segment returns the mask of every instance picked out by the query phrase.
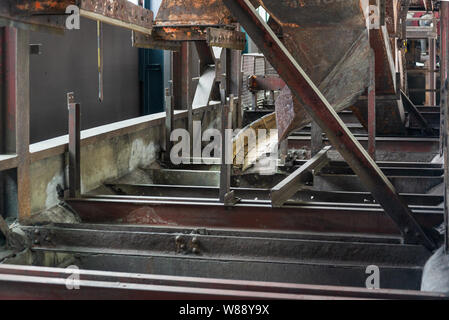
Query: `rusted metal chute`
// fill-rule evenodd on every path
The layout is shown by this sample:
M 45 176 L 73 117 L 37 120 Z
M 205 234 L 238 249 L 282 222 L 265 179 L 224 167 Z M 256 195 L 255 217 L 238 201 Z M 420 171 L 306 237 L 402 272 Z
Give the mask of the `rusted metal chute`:
M 348 107 L 355 102 L 368 86 L 370 48 L 364 10 L 359 0 L 335 1 L 325 4 L 320 1 L 292 1 L 285 5 L 279 5 L 279 1 L 273 0 L 258 1 L 258 4 L 264 7 L 282 32 L 282 41 L 296 61 L 300 61 L 302 67 L 337 112 Z M 284 139 L 289 133 L 310 123 L 311 119 L 300 102 L 293 98 L 289 89 L 285 88 L 276 104 L 277 127 L 280 140 Z
M 319 89 L 309 75 L 300 65 L 301 60 L 293 56 L 292 49 L 287 48 L 287 44 L 282 43 L 270 27 L 262 20 L 248 0 L 224 0 L 225 5 L 229 8 L 265 55 L 268 60 L 291 89 L 297 99 L 301 101 L 306 111 L 319 125 L 327 135 L 330 141 L 360 178 L 363 183 L 373 196 L 382 206 L 385 211 L 396 224 L 406 242 L 422 244 L 431 250 L 435 249 L 435 243 L 424 231 L 416 221 L 411 211 L 390 182 L 380 169 L 350 132 L 336 113 L 334 108 L 328 99 L 335 99 L 339 94 L 332 88 L 327 92 L 323 89 Z M 307 3 L 313 8 L 317 1 L 301 2 L 302 6 L 295 2 L 284 0 L 280 1 L 270 0 L 265 0 L 262 2 L 266 10 L 273 16 L 277 15 L 279 20 L 288 26 L 295 24 L 300 25 L 301 21 L 295 20 Z M 358 0 L 351 1 L 338 1 L 332 4 L 321 5 L 321 14 L 326 13 L 330 6 L 336 6 L 331 11 L 337 18 L 335 28 L 339 28 L 347 21 L 351 21 L 349 15 L 353 17 L 357 10 L 363 15 L 363 9 Z M 317 11 L 315 15 L 303 18 L 311 24 L 323 22 Z M 344 83 L 345 76 L 334 75 L 336 80 L 332 78 L 328 81 L 339 87 Z M 339 11 L 339 6 L 343 7 L 348 3 L 355 5 L 352 12 Z M 356 28 L 357 37 L 367 36 L 366 24 L 360 31 Z M 284 42 L 287 43 L 288 35 L 284 34 Z
M 232 49 L 243 50 L 245 45 L 245 35 L 237 29 L 236 22 L 221 0 L 187 0 L 181 1 L 163 0 L 156 16 L 152 35 L 143 35 L 140 33 L 135 33 L 134 38 L 134 45 L 137 47 L 157 48 L 169 50 L 178 50 L 181 42 L 190 41 L 205 41 L 209 44 L 214 46 Z

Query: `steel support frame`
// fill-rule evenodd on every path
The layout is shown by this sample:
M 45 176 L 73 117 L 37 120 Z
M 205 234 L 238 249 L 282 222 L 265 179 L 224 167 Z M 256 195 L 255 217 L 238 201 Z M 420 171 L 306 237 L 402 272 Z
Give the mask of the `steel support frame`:
M 368 98 L 368 142 L 368 153 L 374 161 L 376 158 L 376 96 L 375 73 L 375 63 L 374 52 L 372 49 L 372 57 L 370 63 L 370 83 L 367 94 Z
M 400 90 L 403 103 L 404 107 L 418 122 L 421 127 L 426 130 L 430 132 L 432 132 L 431 128 L 428 122 L 421 113 L 411 100 L 404 92 L 404 91 Z
M 30 110 L 29 58 L 29 31 L 8 27 L 3 28 L 3 49 L 5 66 L 2 77 L 4 81 L 4 89 L 5 93 L 0 102 L 0 106 L 5 109 L 0 112 L 5 115 L 2 132 L 5 136 L 0 152 L 5 152 L 9 154 L 16 154 L 17 166 L 17 207 L 19 220 L 23 221 L 30 217 L 31 211 L 30 170 L 29 134 Z
M 172 96 L 170 88 L 165 88 L 165 110 L 166 114 L 165 121 L 165 156 L 164 156 L 166 161 L 169 161 L 170 157 L 170 153 L 172 148 L 171 134 L 174 128 L 174 111 L 172 103 Z
M 220 186 L 219 197 L 220 201 L 226 205 L 231 205 L 235 202 L 234 193 L 231 189 L 232 161 L 228 156 L 228 154 L 232 154 L 232 151 L 228 149 L 230 145 L 228 139 L 229 135 L 227 131 L 232 128 L 232 119 L 231 104 L 234 105 L 234 98 L 232 94 L 228 103 L 227 104 L 226 91 L 223 83 L 221 83 L 220 93 L 221 97 L 221 156 L 220 179 Z
M 16 70 L 17 74 L 16 83 L 16 144 L 18 160 L 17 174 L 18 186 L 18 208 L 19 220 L 23 221 L 27 219 L 31 216 L 31 204 L 30 155 L 29 147 L 30 143 L 30 64 L 29 41 L 29 31 L 25 30 L 17 29 Z
M 442 149 L 444 156 L 444 167 L 445 171 L 444 175 L 445 179 L 445 190 L 444 194 L 445 200 L 445 243 L 444 248 L 446 253 L 449 254 L 449 173 L 449 137 L 448 139 L 449 131 L 449 96 L 448 92 L 449 80 L 449 1 L 440 1 L 440 26 L 441 30 L 440 48 L 441 52 L 440 57 L 441 93 L 441 120 L 442 124 L 441 131 L 441 139 Z
M 309 172 L 317 170 L 328 163 L 329 161 L 327 154 L 331 147 L 330 146 L 326 146 L 311 159 L 303 165 L 274 187 L 272 188 L 271 193 L 271 198 L 273 207 L 280 207 L 301 188 L 303 184 L 307 178 L 306 176 Z
M 24 266 L 2 265 L 0 269 L 1 283 L 10 285 L 2 285 L 0 295 L 3 298 L 71 299 L 167 299 L 214 299 L 237 299 L 258 299 L 262 298 L 281 299 L 292 298 L 301 299 L 314 298 L 329 299 L 342 298 L 389 299 L 448 299 L 445 295 L 405 290 L 372 290 L 360 288 L 346 287 L 321 286 L 250 281 L 189 277 L 181 277 L 158 275 L 143 275 L 128 273 L 82 270 L 77 270 L 82 282 L 81 290 L 66 290 L 67 277 L 71 275 L 72 269 Z M 30 290 L 31 286 L 35 290 Z
M 316 122 L 312 122 L 311 125 L 311 155 L 314 156 L 318 153 L 320 152 L 323 147 L 324 143 L 323 138 L 323 132 L 321 128 Z
M 130 2 L 126 0 L 37 0 L 33 1 L 25 0 L 4 0 L 0 2 L 0 19 L 5 19 L 14 23 L 19 23 L 21 27 L 28 25 L 64 30 L 66 17 L 66 10 L 68 6 L 73 5 L 77 6 L 80 10 L 80 15 L 89 19 L 99 21 L 145 34 L 151 34 L 153 25 L 153 12 Z
M 81 141 L 80 143 L 81 137 L 80 135 L 81 131 L 81 122 L 80 124 L 81 117 L 80 104 L 75 103 L 74 93 L 68 93 L 67 96 L 68 107 L 69 117 L 68 129 L 69 133 L 69 146 L 68 150 L 69 166 L 69 197 L 79 197 L 81 194 L 81 167 L 80 163 L 81 159 L 80 157 Z
M 282 208 L 272 208 L 270 201 L 241 201 L 230 209 L 217 201 L 200 201 L 196 199 L 181 201 L 171 201 L 167 199 L 151 200 L 142 200 L 142 198 L 123 197 L 119 199 L 108 197 L 98 197 L 94 198 L 67 199 L 67 203 L 78 213 L 84 223 L 114 223 L 118 222 L 123 224 L 164 225 L 204 228 L 250 229 L 254 230 L 265 229 L 284 231 L 329 232 L 386 235 L 400 235 L 398 228 L 379 206 L 360 207 L 336 205 L 325 206 L 321 204 L 289 205 Z M 442 212 L 416 210 L 413 214 L 419 223 L 429 230 L 438 226 L 443 222 Z
M 435 249 L 435 243 L 425 233 L 421 227 L 412 216 L 407 204 L 402 200 L 391 183 L 350 132 L 329 103 L 288 51 L 272 30 L 260 17 L 251 3 L 247 0 L 224 0 L 225 4 L 243 27 L 290 88 L 295 95 L 303 104 L 306 110 L 325 132 L 332 144 L 336 148 L 376 199 L 399 228 L 404 240 L 409 243 L 421 243 L 430 250 Z
M 436 68 L 436 56 L 437 48 L 436 46 L 437 40 L 432 38 L 428 38 L 429 48 L 429 73 L 425 76 L 428 80 L 426 87 L 426 89 L 433 90 L 426 93 L 426 101 L 428 101 L 428 105 L 433 106 L 437 104 L 436 101 L 437 91 L 436 93 L 437 85 L 436 87 L 437 81 L 437 73 L 435 72 Z

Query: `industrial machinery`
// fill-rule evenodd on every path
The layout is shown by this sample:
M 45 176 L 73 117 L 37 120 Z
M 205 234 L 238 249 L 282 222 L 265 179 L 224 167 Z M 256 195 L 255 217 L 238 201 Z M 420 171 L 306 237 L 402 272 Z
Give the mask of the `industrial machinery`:
M 306 0 L 162 0 L 157 13 L 123 0 L 9 0 L 0 2 L 0 78 L 0 111 L 0 171 L 16 170 L 18 222 L 11 225 L 0 219 L 0 228 L 6 240 L 0 267 L 0 298 L 142 298 L 157 299 L 200 298 L 301 299 L 307 298 L 447 299 L 449 291 L 448 281 L 435 281 L 426 261 L 442 266 L 445 259 L 432 257 L 437 250 L 440 258 L 448 246 L 447 217 L 447 162 L 441 157 L 447 155 L 447 90 L 449 1 L 414 0 L 356 0 L 334 1 Z M 29 32 L 35 29 L 62 33 L 78 7 L 80 17 L 98 22 L 98 67 L 99 99 L 103 100 L 102 23 L 130 30 L 132 47 L 171 51 L 171 87 L 165 89 L 165 112 L 88 130 L 80 131 L 80 105 L 74 92 L 66 93 L 69 116 L 69 135 L 29 145 Z M 173 163 L 173 131 L 182 128 L 190 135 L 179 163 Z M 205 157 L 206 133 L 213 128 L 221 140 L 217 157 Z M 78 269 L 80 290 L 67 290 L 66 278 Z M 424 74 L 426 88 L 413 88 L 413 75 Z M 242 55 L 247 39 L 255 44 L 259 52 Z M 267 153 L 274 153 L 274 170 L 265 171 Z M 425 41 L 421 54 L 414 53 L 420 39 Z M 419 91 L 425 97 L 426 105 L 417 105 Z M 380 275 L 379 282 L 370 282 L 371 271 Z M 430 17 L 414 17 L 416 12 L 427 13 Z M 419 67 L 424 60 L 428 69 Z

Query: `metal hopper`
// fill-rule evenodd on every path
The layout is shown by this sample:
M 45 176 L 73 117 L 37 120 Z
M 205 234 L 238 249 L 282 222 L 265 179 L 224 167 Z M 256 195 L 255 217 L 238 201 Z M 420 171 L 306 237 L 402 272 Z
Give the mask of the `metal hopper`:
M 257 3 L 265 8 L 270 15 L 271 24 L 282 37 L 282 41 L 292 55 L 310 77 L 336 111 L 344 109 L 352 105 L 367 88 L 369 80 L 369 61 L 371 53 L 367 26 L 364 11 L 365 5 L 359 0 L 330 1 L 312 0 L 293 1 L 289 0 L 258 0 Z M 311 122 L 311 118 L 300 103 L 292 96 L 290 89 L 286 86 L 276 103 L 276 110 L 277 126 L 280 140 L 286 137 L 291 131 L 302 127 Z

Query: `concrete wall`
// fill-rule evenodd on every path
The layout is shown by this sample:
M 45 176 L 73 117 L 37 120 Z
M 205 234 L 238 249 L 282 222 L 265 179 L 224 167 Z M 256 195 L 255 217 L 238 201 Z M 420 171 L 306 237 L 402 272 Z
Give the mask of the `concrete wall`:
M 111 138 L 101 139 L 95 139 L 95 143 L 85 144 L 81 149 L 81 182 L 83 194 L 99 187 L 106 181 L 122 177 L 136 169 L 148 167 L 159 158 L 165 140 L 164 127 L 165 117 L 162 113 L 135 119 L 128 121 L 137 123 L 143 119 L 150 119 L 146 126 L 139 125 L 137 130 L 128 132 L 124 134 L 111 134 Z M 67 153 L 54 155 L 32 163 L 31 168 L 31 203 L 32 213 L 36 214 L 51 208 L 58 204 L 56 189 L 57 184 L 67 188 L 67 173 L 68 168 Z M 194 116 L 194 120 L 202 121 L 203 130 L 210 128 L 219 128 L 219 112 L 215 105 L 201 110 Z M 110 128 L 113 133 L 127 128 L 118 123 L 99 128 L 91 129 L 90 133 L 97 131 L 105 135 L 105 128 Z M 178 116 L 175 124 L 175 128 L 186 128 L 185 112 L 177 111 L 178 115 L 184 114 L 184 116 Z M 52 141 L 39 143 L 50 146 Z M 66 136 L 55 139 L 67 140 Z M 85 137 L 87 132 L 83 132 Z
M 31 108 L 31 139 L 32 143 L 67 134 L 67 116 L 66 93 L 71 91 L 75 92 L 76 99 L 82 106 L 82 130 L 126 119 L 137 117 L 141 115 L 140 104 L 140 94 L 138 74 L 138 49 L 131 46 L 131 31 L 104 24 L 104 101 L 100 103 L 98 97 L 97 47 L 96 22 L 82 18 L 80 30 L 66 31 L 64 35 L 39 32 L 32 32 L 30 38 L 31 44 L 42 44 L 42 54 L 30 56 Z

